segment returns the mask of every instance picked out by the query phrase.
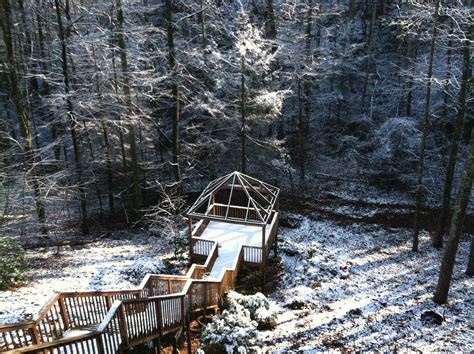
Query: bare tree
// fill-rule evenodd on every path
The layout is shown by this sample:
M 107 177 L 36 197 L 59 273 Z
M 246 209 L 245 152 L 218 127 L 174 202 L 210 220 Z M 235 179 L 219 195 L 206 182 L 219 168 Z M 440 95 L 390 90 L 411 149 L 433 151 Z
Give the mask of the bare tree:
M 448 294 L 452 277 L 455 260 L 460 238 L 462 231 L 463 222 L 470 197 L 474 175 L 474 135 L 471 130 L 470 144 L 467 159 L 462 176 L 459 190 L 453 215 L 447 243 L 441 266 L 437 287 L 433 299 L 436 303 L 441 304 L 448 302 Z
M 418 251 L 419 243 L 420 222 L 421 208 L 423 193 L 423 178 L 425 166 L 426 142 L 429 128 L 431 103 L 431 94 L 432 84 L 433 68 L 435 49 L 438 30 L 437 21 L 439 14 L 440 0 L 437 0 L 435 4 L 435 9 L 433 17 L 433 25 L 428 62 L 427 83 L 424 107 L 422 135 L 420 145 L 420 150 L 417 179 L 416 188 L 415 207 L 412 251 Z

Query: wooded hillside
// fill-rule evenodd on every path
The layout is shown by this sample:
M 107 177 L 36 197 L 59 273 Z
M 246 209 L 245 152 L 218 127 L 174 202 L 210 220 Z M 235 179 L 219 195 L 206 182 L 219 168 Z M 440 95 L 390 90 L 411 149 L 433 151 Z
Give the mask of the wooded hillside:
M 1 213 L 4 226 L 22 219 L 23 230 L 47 232 L 70 225 L 86 234 L 91 226 L 118 220 L 131 224 L 142 219 L 144 209 L 157 202 L 163 186 L 175 182 L 183 194 L 200 190 L 212 178 L 236 169 L 277 183 L 284 191 L 315 192 L 321 183 L 340 188 L 348 183 L 416 194 L 418 207 L 428 195 L 430 204 L 441 205 L 445 179 L 457 187 L 472 124 L 469 82 L 471 76 L 469 40 L 473 26 L 468 4 L 457 1 L 382 1 L 264 0 L 240 1 L 223 0 L 103 1 L 69 0 L 16 1 L 2 0 L 1 85 Z M 444 191 L 445 209 L 454 190 L 450 184 Z

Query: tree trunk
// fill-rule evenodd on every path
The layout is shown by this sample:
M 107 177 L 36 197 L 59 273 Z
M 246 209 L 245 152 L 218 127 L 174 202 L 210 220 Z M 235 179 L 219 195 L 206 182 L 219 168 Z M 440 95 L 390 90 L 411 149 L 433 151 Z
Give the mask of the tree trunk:
M 206 34 L 206 22 L 204 4 L 205 4 L 205 0 L 200 0 L 200 14 L 201 30 L 202 42 L 202 46 L 205 47 L 207 43 Z
M 441 266 L 437 288 L 433 298 L 436 303 L 441 304 L 447 303 L 449 288 L 452 277 L 455 260 L 460 238 L 462 231 L 463 222 L 466 210 L 469 202 L 474 174 L 474 135 L 471 130 L 471 135 L 468 156 L 461 179 L 460 187 L 457 198 L 454 212 L 449 233 L 449 237 Z
M 270 39 L 275 40 L 277 35 L 276 24 L 275 20 L 274 7 L 273 0 L 267 0 L 268 21 L 268 36 Z M 273 51 L 276 51 L 276 45 L 273 46 Z
M 127 56 L 124 32 L 124 20 L 121 0 L 116 0 L 117 12 L 118 42 L 120 50 L 121 68 L 122 72 L 123 88 L 128 115 L 127 130 L 128 128 L 128 137 L 130 148 L 129 152 L 131 161 L 132 183 L 132 209 L 130 214 L 133 220 L 140 215 L 140 210 L 142 206 L 142 197 L 140 185 L 140 171 L 136 143 L 135 128 L 132 119 L 134 112 L 132 104 L 128 66 Z
M 418 54 L 419 44 L 416 38 L 410 41 L 409 50 L 412 46 L 414 49 L 414 53 L 411 64 L 410 73 L 406 83 L 407 98 L 406 99 L 406 115 L 411 117 L 412 112 L 413 90 L 413 84 L 416 71 L 416 63 L 418 58 Z M 408 57 L 410 54 L 410 49 L 407 53 Z
M 458 98 L 458 110 L 453 137 L 451 145 L 444 187 L 442 205 L 437 229 L 433 243 L 436 248 L 441 248 L 443 244 L 443 236 L 448 219 L 450 207 L 451 194 L 457 158 L 464 122 L 467 107 L 466 100 L 469 88 L 470 74 L 470 42 L 467 40 L 463 50 L 463 65 L 462 80 Z
M 125 148 L 123 132 L 123 126 L 122 121 L 119 114 L 118 119 L 118 124 L 119 140 L 121 152 L 122 162 L 124 169 L 127 170 L 127 164 Z M 118 97 L 119 93 L 118 82 L 118 78 L 115 60 L 115 51 L 116 50 L 112 49 L 112 59 L 113 81 L 113 85 L 116 96 Z
M 305 184 L 305 147 L 304 124 L 303 103 L 304 101 L 302 96 L 301 78 L 298 81 L 298 108 L 299 106 L 298 115 L 298 159 L 300 167 L 300 182 L 304 190 Z
M 241 172 L 245 174 L 246 172 L 246 114 L 246 106 L 245 83 L 245 76 L 244 71 L 245 67 L 244 62 L 244 57 L 241 60 L 241 97 L 240 101 L 241 119 L 240 135 L 241 139 Z
M 471 237 L 471 242 L 469 258 L 467 267 L 466 272 L 467 275 L 472 276 L 474 275 L 474 238 L 472 235 Z
M 37 42 L 39 55 L 41 58 L 40 63 L 41 73 L 46 79 L 48 72 L 48 68 L 46 64 L 50 58 L 46 55 L 45 44 L 45 36 L 43 32 L 43 19 L 38 12 L 36 18 L 37 19 L 38 43 Z M 55 160 L 59 163 L 60 161 L 60 154 L 59 133 L 60 129 L 59 125 L 55 120 L 54 116 L 49 108 L 50 107 L 46 107 L 48 120 L 51 125 L 51 140 L 53 148 Z M 50 87 L 48 81 L 45 79 L 43 83 L 43 87 L 39 95 L 49 96 L 50 92 Z
M 172 95 L 174 100 L 174 106 L 172 112 L 172 152 L 173 154 L 172 159 L 175 178 L 176 182 L 181 185 L 180 154 L 180 139 L 179 126 L 180 112 L 179 99 L 180 99 L 176 68 L 176 57 L 174 45 L 174 30 L 172 0 L 165 0 L 165 12 L 167 32 L 167 42 L 169 53 L 168 57 L 169 61 L 170 71 L 174 77 L 174 81 L 171 86 Z
M 38 219 L 40 224 L 40 230 L 42 234 L 47 234 L 46 221 L 46 217 L 44 199 L 43 193 L 39 176 L 35 165 L 38 159 L 34 152 L 32 142 L 32 136 L 30 128 L 29 120 L 26 108 L 23 103 L 21 89 L 20 81 L 17 69 L 17 65 L 13 48 L 12 27 L 13 25 L 12 20 L 11 5 L 9 0 L 0 0 L 1 7 L 0 16 L 2 25 L 3 39 L 6 48 L 7 56 L 10 87 L 11 98 L 15 108 L 20 130 L 23 140 L 23 147 L 25 151 L 25 159 L 27 164 L 31 166 L 31 180 L 35 197 L 36 210 Z
M 113 192 L 113 182 L 112 159 L 112 153 L 108 130 L 106 122 L 104 117 L 100 117 L 100 123 L 102 131 L 105 148 L 106 156 L 107 186 L 108 184 L 108 194 L 109 210 L 110 216 L 113 216 L 115 212 L 115 208 Z M 97 64 L 96 56 L 94 47 L 92 47 L 93 62 L 96 74 L 95 76 L 96 80 L 96 91 L 99 97 L 99 102 L 102 107 L 103 105 L 103 98 L 100 85 L 99 76 L 99 68 Z
M 440 4 L 440 0 L 436 0 L 435 11 L 433 18 L 433 33 L 431 42 L 428 62 L 427 85 L 427 90 L 425 98 L 422 136 L 420 146 L 420 158 L 418 168 L 418 172 L 416 190 L 414 223 L 413 238 L 413 242 L 412 251 L 418 251 L 419 241 L 419 235 L 420 227 L 419 223 L 423 193 L 422 188 L 423 181 L 426 146 L 426 141 L 429 127 L 430 117 L 430 107 L 431 95 L 432 79 L 434 55 L 438 28 L 437 27 L 438 12 Z
M 61 17 L 59 0 L 55 0 L 56 13 L 58 26 L 58 32 L 61 45 L 61 50 L 62 70 L 64 85 L 64 89 L 66 97 L 67 115 L 69 121 L 69 125 L 74 154 L 74 162 L 76 175 L 78 181 L 77 186 L 80 208 L 80 217 L 81 229 L 84 235 L 88 233 L 87 214 L 87 202 L 81 160 L 81 147 L 77 131 L 77 121 L 74 116 L 73 106 L 70 95 L 70 89 L 68 68 L 67 55 L 67 50 L 65 32 Z
M 377 7 L 377 0 L 372 0 L 372 13 L 369 32 L 368 45 L 368 57 L 365 76 L 363 87 L 361 102 L 362 108 L 365 108 L 367 91 L 368 91 L 368 86 L 370 71 L 372 65 L 373 57 L 372 59 L 373 53 L 373 42 L 375 23 L 376 19 Z
M 454 29 L 454 21 L 451 20 L 451 26 L 449 34 L 449 39 L 447 45 L 447 50 L 446 57 L 447 55 L 446 68 L 446 75 L 445 82 L 443 90 L 443 102 L 442 115 L 445 120 L 448 116 L 449 96 L 449 90 L 450 82 L 452 74 L 451 72 L 452 68 L 452 37 Z
M 298 123 L 298 140 L 299 150 L 300 172 L 300 184 L 303 189 L 305 186 L 305 175 L 306 177 L 305 168 L 306 161 L 305 144 L 305 138 L 307 134 L 307 128 L 310 117 L 311 105 L 310 101 L 311 91 L 311 84 L 309 79 L 305 78 L 303 72 L 303 90 L 301 87 L 301 78 L 298 82 L 298 97 L 300 108 L 299 106 Z M 311 45 L 312 41 L 313 15 L 314 5 L 312 0 L 308 0 L 307 3 L 306 24 L 305 35 L 305 48 L 306 62 L 309 67 L 313 62 L 312 49 Z

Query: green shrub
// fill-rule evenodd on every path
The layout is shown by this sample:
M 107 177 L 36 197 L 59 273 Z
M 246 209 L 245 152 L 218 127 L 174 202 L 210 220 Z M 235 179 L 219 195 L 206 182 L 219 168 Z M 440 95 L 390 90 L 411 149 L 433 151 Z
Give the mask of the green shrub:
M 25 253 L 22 247 L 10 237 L 2 237 L 0 240 L 0 290 L 6 290 L 8 287 L 16 285 L 24 280 L 24 274 L 27 268 L 27 263 L 25 257 Z

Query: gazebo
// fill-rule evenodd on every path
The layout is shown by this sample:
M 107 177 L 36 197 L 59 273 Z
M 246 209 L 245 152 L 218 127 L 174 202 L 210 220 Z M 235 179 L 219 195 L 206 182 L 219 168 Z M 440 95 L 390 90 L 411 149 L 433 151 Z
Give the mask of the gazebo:
M 198 260 L 208 256 L 210 244 L 205 243 L 209 241 L 217 242 L 219 246 L 219 256 L 213 268 L 213 274 L 216 278 L 223 268 L 228 267 L 241 252 L 243 263 L 253 266 L 259 266 L 264 270 L 270 249 L 274 245 L 276 253 L 276 236 L 278 224 L 278 210 L 279 188 L 242 173 L 235 171 L 210 182 L 188 211 L 190 255 L 192 260 Z M 200 220 L 193 229 L 193 223 L 196 219 Z

